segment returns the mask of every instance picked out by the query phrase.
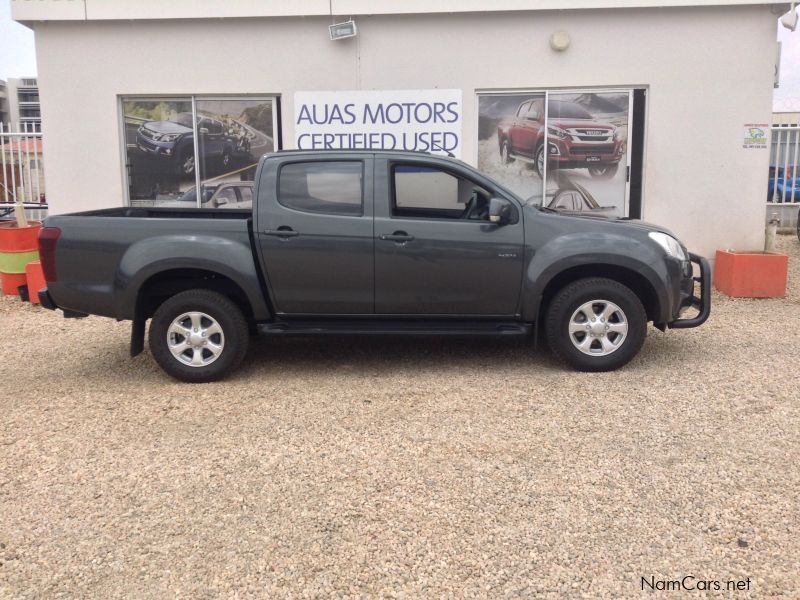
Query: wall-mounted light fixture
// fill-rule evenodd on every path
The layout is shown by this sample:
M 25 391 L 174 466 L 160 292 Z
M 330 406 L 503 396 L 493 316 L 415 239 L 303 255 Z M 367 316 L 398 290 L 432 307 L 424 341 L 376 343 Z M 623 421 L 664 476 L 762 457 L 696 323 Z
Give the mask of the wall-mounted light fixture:
M 354 37 L 357 35 L 357 28 L 355 23 L 351 18 L 349 21 L 333 24 L 329 26 L 330 40 L 339 40 Z
M 569 34 L 565 31 L 556 31 L 551 35 L 550 40 L 550 45 L 553 50 L 561 52 L 565 50 L 569 47 L 570 43 L 570 38 Z

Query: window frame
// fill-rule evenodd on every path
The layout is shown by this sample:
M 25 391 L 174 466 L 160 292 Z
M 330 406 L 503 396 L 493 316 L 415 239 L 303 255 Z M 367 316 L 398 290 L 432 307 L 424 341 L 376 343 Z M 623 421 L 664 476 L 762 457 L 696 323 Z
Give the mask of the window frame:
M 354 158 L 331 158 L 315 159 L 294 160 L 283 162 L 278 165 L 277 171 L 275 177 L 275 193 L 276 203 L 284 209 L 293 211 L 301 214 L 310 215 L 355 218 L 363 218 L 365 215 L 365 193 L 366 167 L 364 159 Z M 323 163 L 359 163 L 361 168 L 360 187 L 361 191 L 360 198 L 360 210 L 358 214 L 345 214 L 334 212 L 330 212 L 307 210 L 288 206 L 281 201 L 281 177 L 283 169 L 288 166 L 300 164 L 320 164 Z
M 122 191 L 125 206 L 136 206 L 131 197 L 131 183 L 129 167 L 125 115 L 125 102 L 190 102 L 191 108 L 187 111 L 182 111 L 189 114 L 193 122 L 192 129 L 195 142 L 193 150 L 196 162 L 194 186 L 199 189 L 207 184 L 202 179 L 197 159 L 200 133 L 196 118 L 199 114 L 197 108 L 197 102 L 216 101 L 270 101 L 272 109 L 272 128 L 273 152 L 280 151 L 283 147 L 282 114 L 282 94 L 278 92 L 215 94 L 190 92 L 186 93 L 166 93 L 162 94 L 144 93 L 116 94 L 118 130 L 120 149 L 120 157 L 119 161 Z M 202 194 L 198 194 L 198 204 L 193 208 L 202 208 Z M 222 135 L 225 131 L 223 126 Z

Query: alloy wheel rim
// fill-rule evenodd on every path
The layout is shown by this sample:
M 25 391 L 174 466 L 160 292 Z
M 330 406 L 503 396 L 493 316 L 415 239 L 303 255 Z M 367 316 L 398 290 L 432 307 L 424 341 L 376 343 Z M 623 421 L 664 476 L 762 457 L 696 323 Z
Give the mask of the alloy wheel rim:
M 167 331 L 167 345 L 174 358 L 185 365 L 196 368 L 208 366 L 217 360 L 221 356 L 225 345 L 224 334 L 222 328 L 214 318 L 204 312 L 186 312 L 174 319 Z
M 607 300 L 599 299 L 586 302 L 579 306 L 574 312 L 569 322 L 568 329 L 570 341 L 582 353 L 592 356 L 606 356 L 611 354 L 621 347 L 628 335 L 629 325 L 624 311 L 616 304 Z

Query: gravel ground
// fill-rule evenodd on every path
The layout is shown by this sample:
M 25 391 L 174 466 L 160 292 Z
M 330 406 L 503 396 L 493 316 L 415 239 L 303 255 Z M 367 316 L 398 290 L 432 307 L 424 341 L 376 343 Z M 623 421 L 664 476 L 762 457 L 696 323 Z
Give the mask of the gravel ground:
M 797 332 L 800 327 L 800 243 L 789 236 L 779 238 L 779 249 L 791 254 L 791 294 L 780 300 L 733 300 L 716 296 L 712 319 L 701 329 L 662 333 L 651 328 L 643 353 L 621 373 L 573 374 L 522 342 L 377 339 L 259 340 L 236 376 L 222 383 L 190 386 L 168 380 L 147 353 L 132 360 L 127 356 L 128 325 L 99 318 L 72 321 L 12 298 L 0 298 L 0 416 L 0 597 L 307 597 L 340 596 L 479 597 L 635 597 L 643 594 L 641 578 L 750 580 L 750 589 L 728 597 L 800 597 L 800 405 Z

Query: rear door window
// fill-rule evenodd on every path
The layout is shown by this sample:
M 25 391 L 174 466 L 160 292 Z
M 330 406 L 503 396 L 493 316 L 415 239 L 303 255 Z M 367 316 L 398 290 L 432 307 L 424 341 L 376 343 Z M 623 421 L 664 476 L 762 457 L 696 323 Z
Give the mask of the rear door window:
M 281 205 L 291 209 L 306 212 L 350 216 L 361 216 L 363 212 L 363 163 L 359 161 L 318 161 L 314 162 L 291 163 L 282 166 L 279 173 L 279 183 L 278 200 Z

